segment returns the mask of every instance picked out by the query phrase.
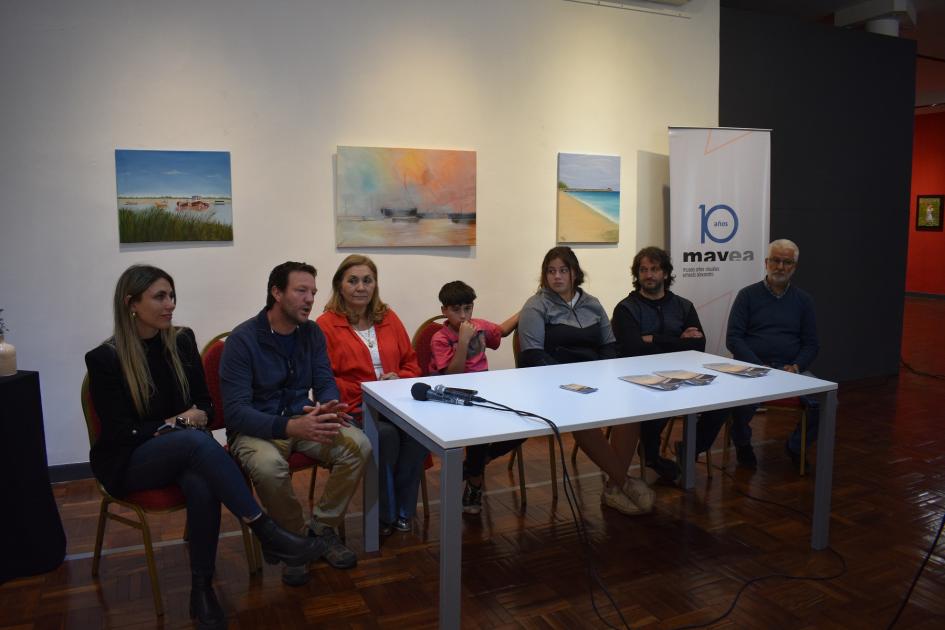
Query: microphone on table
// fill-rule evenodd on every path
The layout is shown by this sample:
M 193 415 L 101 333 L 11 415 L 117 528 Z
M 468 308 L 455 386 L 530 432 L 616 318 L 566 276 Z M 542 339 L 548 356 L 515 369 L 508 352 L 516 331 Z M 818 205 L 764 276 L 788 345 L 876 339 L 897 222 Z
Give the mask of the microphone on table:
M 477 402 L 487 402 L 482 398 L 477 396 L 478 392 L 477 390 L 458 388 L 447 387 L 441 384 L 439 384 L 433 387 L 433 390 L 437 393 L 456 397 L 466 401 Z
M 435 391 L 432 387 L 425 383 L 415 383 L 411 389 L 411 394 L 414 399 L 420 401 L 431 401 L 464 406 L 472 406 L 472 401 L 460 397 Z

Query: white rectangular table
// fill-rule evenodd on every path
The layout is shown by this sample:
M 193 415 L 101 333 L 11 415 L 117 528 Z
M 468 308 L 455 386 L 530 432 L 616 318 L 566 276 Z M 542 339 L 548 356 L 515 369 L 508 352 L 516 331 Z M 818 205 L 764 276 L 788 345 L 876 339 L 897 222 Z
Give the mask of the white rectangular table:
M 695 434 L 696 416 L 699 412 L 801 395 L 816 395 L 821 402 L 811 546 L 820 550 L 828 545 L 837 383 L 775 370 L 757 379 L 715 372 L 702 366 L 706 363 L 737 361 L 699 352 L 685 352 L 531 368 L 363 383 L 364 429 L 374 449 L 364 477 L 364 532 L 366 553 L 379 550 L 379 513 L 377 495 L 378 440 L 375 419 L 380 413 L 425 446 L 441 460 L 440 486 L 441 490 L 439 622 L 441 628 L 460 627 L 462 512 L 461 507 L 463 446 L 551 434 L 551 430 L 544 422 L 494 410 L 413 400 L 410 389 L 417 381 L 478 390 L 483 398 L 546 417 L 554 421 L 562 432 L 685 415 L 681 484 L 688 489 L 694 486 Z M 716 380 L 708 386 L 683 386 L 673 391 L 658 391 L 619 380 L 619 376 L 677 369 L 716 374 Z M 561 384 L 576 383 L 598 388 L 597 392 L 584 395 L 559 388 Z

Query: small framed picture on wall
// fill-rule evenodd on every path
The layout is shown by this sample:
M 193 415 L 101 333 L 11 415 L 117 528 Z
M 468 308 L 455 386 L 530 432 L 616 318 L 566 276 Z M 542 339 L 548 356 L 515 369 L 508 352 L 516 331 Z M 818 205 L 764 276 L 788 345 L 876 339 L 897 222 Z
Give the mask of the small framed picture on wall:
M 945 196 L 941 195 L 917 195 L 916 216 L 916 225 L 915 229 L 918 231 L 943 231 L 943 200 L 945 200 Z

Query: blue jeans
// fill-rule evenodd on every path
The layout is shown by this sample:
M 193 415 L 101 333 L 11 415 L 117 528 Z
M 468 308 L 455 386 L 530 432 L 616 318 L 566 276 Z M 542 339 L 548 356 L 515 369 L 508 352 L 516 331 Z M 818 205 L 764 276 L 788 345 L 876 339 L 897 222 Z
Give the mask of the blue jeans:
M 236 464 L 228 453 L 206 432 L 195 430 L 176 430 L 150 439 L 132 452 L 126 474 L 125 486 L 128 491 L 154 489 L 177 483 L 181 487 L 186 501 L 191 569 L 194 574 L 213 576 L 216 550 L 219 533 L 222 502 L 238 518 L 249 518 L 259 515 L 262 510 L 254 499 Z
M 732 442 L 736 447 L 750 445 L 752 433 L 750 425 L 750 421 L 754 415 L 759 405 L 754 404 L 737 407 L 732 409 L 733 422 L 731 432 Z M 806 445 L 809 446 L 815 442 L 818 434 L 820 416 L 819 411 L 819 404 L 816 396 L 799 396 L 802 406 L 806 409 L 807 420 Z M 794 453 L 800 453 L 800 421 L 787 440 L 787 446 Z M 814 377 L 811 372 L 806 371 L 802 375 Z
M 380 521 L 385 524 L 391 524 L 398 518 L 411 519 L 415 514 L 420 478 L 424 471 L 424 464 L 428 451 L 421 444 L 383 417 L 379 417 L 377 423 L 379 450 L 379 499 Z

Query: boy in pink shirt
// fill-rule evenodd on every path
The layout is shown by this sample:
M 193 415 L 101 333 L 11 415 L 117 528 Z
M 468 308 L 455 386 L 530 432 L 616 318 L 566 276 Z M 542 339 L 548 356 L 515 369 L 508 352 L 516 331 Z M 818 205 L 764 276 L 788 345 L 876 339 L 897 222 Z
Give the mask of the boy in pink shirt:
M 488 363 L 485 353 L 486 348 L 497 349 L 502 338 L 510 334 L 518 324 L 518 312 L 500 324 L 472 318 L 476 293 L 470 286 L 460 281 L 446 283 L 440 290 L 441 312 L 446 318 L 446 324 L 431 338 L 431 373 L 442 374 L 488 371 Z M 464 513 L 477 514 L 481 511 L 482 477 L 486 463 L 515 449 L 524 440 L 514 440 L 467 447 L 462 471 L 466 483 L 462 501 Z

